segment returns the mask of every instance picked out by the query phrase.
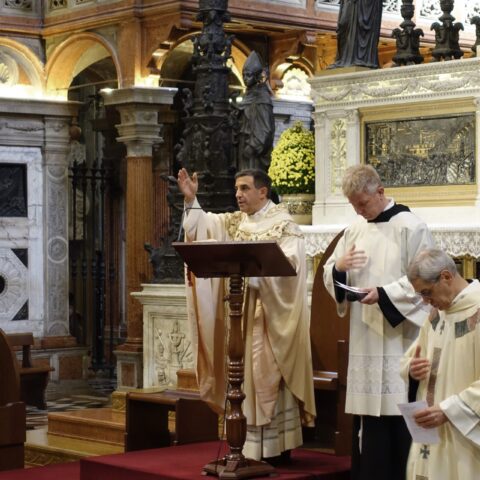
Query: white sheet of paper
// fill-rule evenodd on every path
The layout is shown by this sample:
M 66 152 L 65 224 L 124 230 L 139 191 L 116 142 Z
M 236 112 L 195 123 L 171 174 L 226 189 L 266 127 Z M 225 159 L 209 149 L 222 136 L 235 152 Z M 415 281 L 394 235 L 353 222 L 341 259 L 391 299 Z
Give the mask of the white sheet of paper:
M 413 417 L 416 412 L 428 408 L 428 403 L 424 400 L 409 403 L 397 404 L 405 420 L 408 429 L 412 437 L 413 442 L 424 444 L 436 444 L 440 442 L 438 428 L 429 428 L 429 429 L 421 427 L 416 423 Z
M 347 291 L 349 291 L 357 293 L 366 293 L 368 292 L 364 289 L 347 285 L 335 280 L 334 283 L 337 286 Z

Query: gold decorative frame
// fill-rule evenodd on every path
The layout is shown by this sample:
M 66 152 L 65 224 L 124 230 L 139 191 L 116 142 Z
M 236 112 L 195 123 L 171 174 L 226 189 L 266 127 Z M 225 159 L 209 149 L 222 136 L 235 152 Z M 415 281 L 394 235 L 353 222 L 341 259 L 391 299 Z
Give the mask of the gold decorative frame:
M 361 163 L 367 163 L 367 125 L 371 123 L 417 120 L 428 121 L 456 116 L 473 115 L 473 121 L 476 122 L 475 113 L 475 107 L 472 99 L 454 99 L 437 104 L 429 103 L 416 103 L 405 105 L 391 105 L 384 107 L 361 108 L 360 114 L 361 136 Z M 475 173 L 475 183 L 456 185 L 430 185 L 394 187 L 386 188 L 387 196 L 393 196 L 398 203 L 406 203 L 411 207 L 432 206 L 457 206 L 474 205 L 477 194 L 477 179 Z M 476 134 L 473 139 L 474 146 L 475 172 L 477 167 L 476 163 L 477 155 Z

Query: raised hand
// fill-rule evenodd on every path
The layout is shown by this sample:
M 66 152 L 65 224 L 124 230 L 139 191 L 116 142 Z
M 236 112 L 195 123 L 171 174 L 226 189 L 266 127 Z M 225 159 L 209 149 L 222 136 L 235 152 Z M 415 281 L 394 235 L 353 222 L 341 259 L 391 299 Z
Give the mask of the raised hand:
M 183 168 L 179 170 L 177 178 L 177 183 L 180 191 L 183 193 L 186 203 L 192 203 L 195 199 L 198 188 L 198 180 L 196 172 L 190 177 L 186 169 Z
M 346 253 L 343 257 L 336 260 L 335 266 L 336 270 L 340 272 L 345 272 L 351 269 L 361 268 L 364 267 L 368 259 L 367 255 L 366 255 L 364 250 L 357 250 L 354 244 Z
M 420 357 L 421 347 L 418 345 L 415 350 L 415 354 L 410 363 L 409 372 L 410 376 L 414 379 L 418 381 L 425 379 L 428 375 L 430 371 L 431 365 L 429 360 L 425 358 Z

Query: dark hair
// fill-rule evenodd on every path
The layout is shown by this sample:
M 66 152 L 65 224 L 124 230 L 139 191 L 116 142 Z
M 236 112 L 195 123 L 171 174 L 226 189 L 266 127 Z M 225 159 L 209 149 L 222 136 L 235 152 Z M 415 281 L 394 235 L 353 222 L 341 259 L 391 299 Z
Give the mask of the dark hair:
M 258 189 L 263 187 L 267 187 L 267 198 L 270 199 L 271 197 L 271 188 L 272 180 L 265 171 L 258 169 L 245 169 L 240 171 L 235 174 L 235 180 L 241 177 L 249 176 L 253 177 L 254 186 Z

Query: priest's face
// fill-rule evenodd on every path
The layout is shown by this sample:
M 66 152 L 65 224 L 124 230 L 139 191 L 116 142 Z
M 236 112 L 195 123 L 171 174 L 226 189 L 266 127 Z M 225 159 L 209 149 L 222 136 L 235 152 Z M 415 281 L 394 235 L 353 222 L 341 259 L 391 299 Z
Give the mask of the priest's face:
M 439 278 L 434 282 L 426 282 L 425 280 L 418 278 L 411 281 L 412 285 L 415 290 L 422 298 L 423 302 L 431 305 L 439 310 L 446 310 L 451 304 L 457 293 L 452 287 L 452 274 L 446 270 L 441 272 Z
M 236 179 L 235 186 L 237 203 L 240 210 L 250 215 L 255 213 L 265 206 L 268 200 L 267 195 L 267 188 L 263 187 L 257 188 L 254 183 L 254 178 L 251 176 L 241 176 Z
M 373 220 L 382 212 L 388 203 L 388 199 L 384 196 L 384 187 L 378 187 L 376 191 L 372 193 L 361 191 L 363 192 L 354 193 L 347 198 L 357 214 L 362 216 L 367 220 Z

